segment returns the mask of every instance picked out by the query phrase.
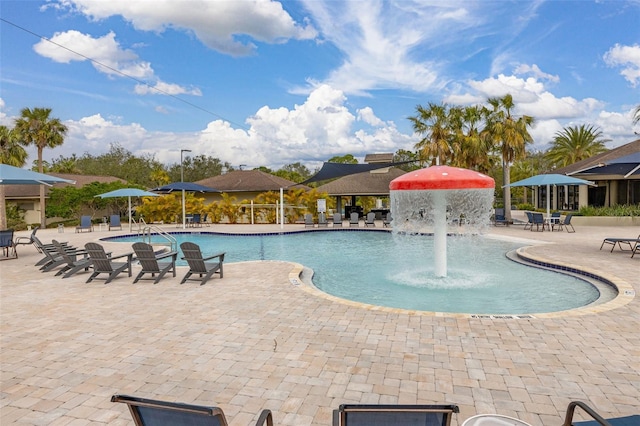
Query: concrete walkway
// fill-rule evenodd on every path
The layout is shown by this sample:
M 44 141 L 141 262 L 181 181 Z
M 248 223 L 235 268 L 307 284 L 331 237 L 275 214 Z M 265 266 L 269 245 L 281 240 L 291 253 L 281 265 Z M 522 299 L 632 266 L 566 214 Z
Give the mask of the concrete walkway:
M 262 408 L 271 408 L 277 425 L 331 425 L 332 411 L 343 403 L 418 404 L 454 403 L 461 407 L 453 422 L 455 426 L 477 413 L 498 413 L 518 418 L 534 425 L 561 425 L 568 401 L 582 399 L 606 417 L 640 414 L 640 280 L 640 256 L 631 259 L 629 252 L 598 250 L 606 236 L 637 237 L 638 227 L 576 227 L 576 233 L 532 232 L 513 226 L 489 229 L 492 234 L 542 243 L 526 249 L 529 255 L 545 261 L 579 265 L 628 287 L 622 304 L 591 310 L 531 319 L 494 318 L 375 309 L 335 300 L 303 285 L 291 284 L 299 269 L 286 262 L 225 263 L 225 276 L 200 287 L 197 282 L 178 284 L 186 269 L 154 286 L 149 280 L 132 285 L 132 279 L 122 275 L 107 286 L 101 279 L 85 285 L 86 272 L 64 280 L 33 267 L 40 256 L 33 247 L 19 247 L 19 259 L 0 262 L 0 424 L 65 425 L 132 425 L 126 406 L 109 402 L 114 393 L 221 407 L 232 425 L 252 425 Z M 54 230 L 37 231 L 42 241 L 63 240 L 79 246 L 102 237 L 128 233 L 101 231 L 77 234 L 68 228 L 63 235 Z M 278 226 L 216 225 L 201 231 L 247 232 L 280 230 Z M 124 243 L 106 243 L 114 255 L 131 250 Z M 303 229 L 303 225 L 287 225 L 284 230 Z

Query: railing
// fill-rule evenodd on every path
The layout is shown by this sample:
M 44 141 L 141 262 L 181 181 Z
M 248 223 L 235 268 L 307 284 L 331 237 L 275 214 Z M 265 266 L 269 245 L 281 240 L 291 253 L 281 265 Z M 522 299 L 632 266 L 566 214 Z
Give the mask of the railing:
M 152 235 L 156 234 L 165 239 L 170 246 L 172 251 L 177 251 L 177 240 L 171 235 L 159 227 L 155 225 L 148 225 L 143 228 L 142 233 L 142 238 L 145 243 L 151 244 Z

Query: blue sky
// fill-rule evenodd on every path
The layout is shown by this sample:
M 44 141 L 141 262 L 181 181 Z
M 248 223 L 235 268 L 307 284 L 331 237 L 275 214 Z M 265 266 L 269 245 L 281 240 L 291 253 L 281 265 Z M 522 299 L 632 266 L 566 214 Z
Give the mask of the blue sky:
M 464 105 L 484 103 L 487 98 L 512 93 L 519 113 L 535 116 L 533 149 L 545 150 L 556 132 L 568 125 L 592 124 L 600 127 L 612 148 L 636 139 L 640 126 L 632 126 L 632 111 L 640 102 L 640 0 L 590 1 L 321 1 L 269 1 L 157 0 L 99 1 L 95 0 L 1 1 L 0 9 L 0 124 L 11 125 L 22 108 L 47 107 L 70 128 L 63 147 L 45 151 L 45 159 L 84 153 L 101 154 L 116 142 L 137 155 L 150 154 L 166 164 L 179 162 L 181 148 L 192 149 L 192 155 L 210 155 L 234 165 L 278 167 L 299 161 L 313 169 L 334 155 L 352 154 L 362 160 L 365 154 L 411 149 L 420 137 L 414 134 L 407 118 L 415 113 L 416 106 L 431 102 Z M 31 148 L 29 163 L 37 157 Z

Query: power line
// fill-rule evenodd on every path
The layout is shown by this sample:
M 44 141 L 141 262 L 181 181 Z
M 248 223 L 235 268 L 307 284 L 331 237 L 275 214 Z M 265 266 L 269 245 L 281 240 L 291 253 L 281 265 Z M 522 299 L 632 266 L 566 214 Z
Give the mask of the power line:
M 116 73 L 122 76 L 130 79 L 140 84 L 144 85 L 150 89 L 170 97 L 176 100 L 192 107 L 215 117 L 224 120 L 247 131 L 251 130 L 242 124 L 237 123 L 198 105 L 155 87 L 146 82 L 92 58 L 45 37 L 17 24 L 0 17 L 0 21 L 8 24 L 25 32 L 70 52 L 91 62 Z

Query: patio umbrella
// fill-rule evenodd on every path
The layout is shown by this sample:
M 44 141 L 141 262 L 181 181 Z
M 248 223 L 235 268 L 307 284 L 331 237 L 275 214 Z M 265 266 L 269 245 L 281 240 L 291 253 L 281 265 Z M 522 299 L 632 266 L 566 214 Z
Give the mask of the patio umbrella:
M 174 191 L 182 191 L 182 198 L 181 202 L 182 206 L 182 226 L 184 230 L 186 226 L 185 197 L 185 192 L 218 193 L 223 191 L 190 182 L 175 182 L 154 189 L 151 191 L 170 193 Z
M 551 185 L 559 186 L 568 185 L 595 185 L 593 182 L 560 174 L 540 174 L 506 185 L 510 187 L 525 186 L 546 186 L 547 190 L 546 204 L 547 210 L 547 216 L 550 216 L 550 189 Z
M 123 197 L 127 197 L 128 199 L 129 230 L 131 233 L 132 229 L 131 199 L 131 197 L 139 197 L 150 196 L 155 197 L 160 195 L 150 192 L 136 188 L 124 188 L 97 195 L 96 197 L 106 198 Z
M 60 178 L 4 164 L 0 164 L 0 227 L 5 228 L 6 226 L 6 203 L 4 189 L 4 185 L 45 185 L 50 186 L 56 183 L 67 183 L 74 184 L 75 181 Z M 44 205 L 40 207 L 44 210 Z

